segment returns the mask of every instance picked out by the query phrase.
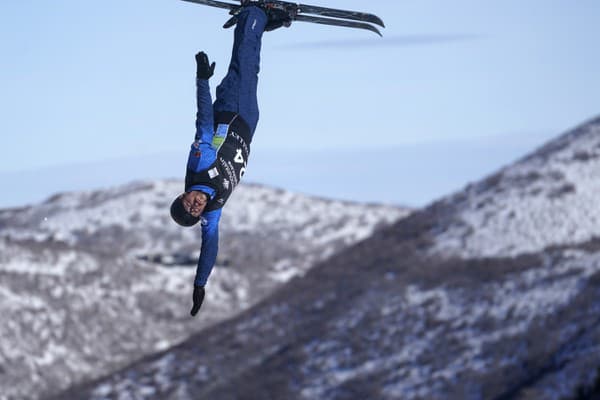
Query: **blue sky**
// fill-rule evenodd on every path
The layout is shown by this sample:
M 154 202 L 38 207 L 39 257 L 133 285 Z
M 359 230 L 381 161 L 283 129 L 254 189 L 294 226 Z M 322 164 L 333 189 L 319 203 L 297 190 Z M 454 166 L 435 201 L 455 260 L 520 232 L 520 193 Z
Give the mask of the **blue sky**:
M 259 97 L 262 116 L 253 146 L 265 151 L 345 152 L 368 146 L 370 154 L 414 146 L 438 145 L 446 143 L 490 142 L 487 152 L 507 144 L 516 151 L 506 153 L 506 164 L 530 146 L 534 137 L 541 143 L 600 112 L 600 55 L 596 49 L 600 31 L 600 4 L 597 0 L 563 1 L 466 1 L 319 0 L 321 5 L 371 11 L 381 16 L 387 24 L 383 40 L 368 32 L 300 23 L 265 35 Z M 217 64 L 212 90 L 226 71 L 233 32 L 220 29 L 227 16 L 224 11 L 175 0 L 142 0 L 90 2 L 26 0 L 0 3 L 0 174 L 56 166 L 177 152 L 183 157 L 194 133 L 194 53 L 204 49 Z M 490 169 L 481 167 L 481 157 L 475 157 L 471 170 Z M 307 168 L 324 168 L 308 158 Z M 115 182 L 129 177 L 125 170 L 122 177 L 114 174 Z M 425 173 L 419 179 L 433 178 Z

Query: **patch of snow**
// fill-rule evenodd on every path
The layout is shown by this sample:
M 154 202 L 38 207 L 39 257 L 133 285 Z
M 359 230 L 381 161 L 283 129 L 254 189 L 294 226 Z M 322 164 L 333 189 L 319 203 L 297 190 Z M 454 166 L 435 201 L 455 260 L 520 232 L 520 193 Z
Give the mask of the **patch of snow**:
M 597 203 L 600 190 L 600 123 L 585 126 L 576 131 L 577 137 L 573 139 L 563 138 L 564 145 L 551 152 L 541 151 L 503 170 L 495 179 L 487 180 L 471 186 L 459 195 L 444 199 L 449 204 L 456 202 L 458 208 L 455 222 L 444 232 L 438 235 L 433 251 L 440 254 L 452 254 L 466 258 L 477 257 L 512 256 L 540 251 L 552 245 L 564 245 L 585 242 L 600 235 L 600 208 Z

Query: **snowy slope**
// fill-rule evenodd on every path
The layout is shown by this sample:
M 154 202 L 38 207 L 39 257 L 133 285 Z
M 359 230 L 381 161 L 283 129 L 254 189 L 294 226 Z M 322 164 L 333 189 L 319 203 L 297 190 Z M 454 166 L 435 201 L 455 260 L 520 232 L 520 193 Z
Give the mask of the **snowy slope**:
M 64 395 L 76 399 L 128 398 L 295 399 L 531 399 L 558 400 L 574 398 L 598 378 L 600 362 L 600 244 L 593 221 L 596 214 L 592 198 L 597 189 L 599 128 L 600 118 L 578 128 L 494 176 L 415 213 L 324 262 L 300 279 L 294 280 L 258 306 L 175 347 L 145 359 L 108 377 L 72 389 Z
M 600 119 L 595 119 L 554 141 L 517 163 L 445 200 L 454 210 L 454 221 L 436 240 L 436 250 L 445 253 L 450 252 L 462 257 L 516 255 L 529 252 L 536 252 L 555 244 L 576 244 L 600 236 L 600 208 L 597 203 L 600 192 Z
M 38 205 L 21 209 L 0 210 L 0 366 L 0 399 L 33 398 L 65 388 L 81 380 L 96 377 L 147 354 L 170 347 L 196 332 L 233 315 L 259 301 L 292 277 L 304 274 L 316 262 L 369 235 L 376 229 L 406 215 L 407 211 L 394 207 L 357 204 L 308 197 L 255 185 L 240 186 L 230 201 L 222 218 L 219 260 L 208 285 L 206 304 L 197 319 L 189 318 L 191 290 L 200 243 L 199 228 L 182 229 L 169 220 L 168 207 L 180 189 L 181 182 L 162 181 L 127 185 L 100 191 L 59 194 Z
M 568 399 L 578 386 L 592 382 L 600 362 L 600 294 L 596 282 L 600 281 L 600 251 L 596 250 L 577 260 L 559 251 L 545 264 L 542 257 L 470 261 L 467 265 L 429 261 L 427 267 L 443 278 L 443 283 L 415 271 L 405 272 L 422 259 L 408 257 L 410 262 L 400 261 L 386 268 L 369 265 L 369 269 L 336 265 L 336 269 L 316 269 L 299 286 L 287 288 L 265 304 L 231 323 L 222 324 L 176 348 L 147 359 L 114 375 L 67 393 L 66 399 L 169 399 L 192 398 L 230 399 L 430 399 Z M 369 289 L 362 290 L 357 280 L 369 283 Z M 334 277 L 338 285 L 320 283 Z M 546 275 L 539 268 L 550 268 Z

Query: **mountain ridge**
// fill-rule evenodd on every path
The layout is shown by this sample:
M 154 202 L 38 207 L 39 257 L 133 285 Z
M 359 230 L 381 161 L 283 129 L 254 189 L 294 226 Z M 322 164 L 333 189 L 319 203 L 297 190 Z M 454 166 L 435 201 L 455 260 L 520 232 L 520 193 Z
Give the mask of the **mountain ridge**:
M 325 261 L 302 277 L 294 280 L 255 307 L 172 350 L 148 358 L 106 378 L 67 391 L 74 398 L 153 398 L 174 399 L 184 397 L 251 399 L 255 398 L 334 399 L 374 398 L 389 399 L 562 399 L 574 396 L 578 388 L 589 387 L 596 377 L 600 359 L 598 317 L 600 309 L 600 243 L 594 229 L 587 226 L 577 239 L 565 235 L 545 212 L 532 218 L 539 230 L 529 227 L 514 232 L 509 224 L 502 245 L 488 248 L 485 241 L 477 241 L 466 251 L 460 246 L 490 228 L 475 214 L 484 209 L 490 218 L 519 206 L 526 210 L 541 204 L 553 210 L 568 210 L 572 203 L 595 215 L 587 196 L 595 190 L 598 171 L 596 156 L 600 146 L 587 146 L 600 140 L 600 119 L 595 118 L 505 169 L 499 177 L 491 177 L 417 211 Z M 551 177 L 558 168 L 568 179 L 518 179 L 530 172 L 532 159 L 540 175 Z M 564 182 L 572 182 L 576 189 L 558 197 L 550 195 Z M 565 213 L 571 224 L 586 213 Z M 477 202 L 497 194 L 500 204 Z M 522 232 L 540 234 L 529 245 Z M 590 156 L 574 156 L 582 146 Z M 587 179 L 569 180 L 579 172 Z M 505 184 L 505 192 L 495 190 Z
M 62 390 L 86 377 L 92 378 L 147 354 L 170 347 L 196 332 L 242 311 L 293 277 L 304 274 L 320 259 L 336 252 L 407 213 L 401 208 L 318 199 L 257 185 L 242 185 L 236 190 L 221 221 L 221 242 L 219 258 L 208 285 L 202 319 L 190 319 L 191 292 L 200 242 L 198 229 L 182 229 L 170 221 L 168 206 L 181 189 L 178 180 L 135 183 L 105 190 L 56 194 L 41 204 L 16 210 L 0 210 L 0 274 L 3 284 L 0 288 L 0 333 L 4 339 L 0 344 L 0 358 L 13 367 L 0 373 L 0 385 L 8 398 L 32 398 Z

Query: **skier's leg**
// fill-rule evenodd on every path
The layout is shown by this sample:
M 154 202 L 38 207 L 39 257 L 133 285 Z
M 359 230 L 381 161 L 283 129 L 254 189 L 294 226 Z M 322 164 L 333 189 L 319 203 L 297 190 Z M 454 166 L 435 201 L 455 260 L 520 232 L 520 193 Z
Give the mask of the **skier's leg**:
M 215 112 L 224 111 L 238 113 L 249 126 L 252 135 L 255 131 L 259 116 L 257 96 L 258 76 L 260 68 L 260 55 L 262 35 L 267 21 L 267 17 L 264 11 L 257 7 L 251 6 L 242 10 L 238 17 L 237 25 L 235 29 L 232 56 L 228 72 L 216 91 L 216 100 L 213 107 Z

